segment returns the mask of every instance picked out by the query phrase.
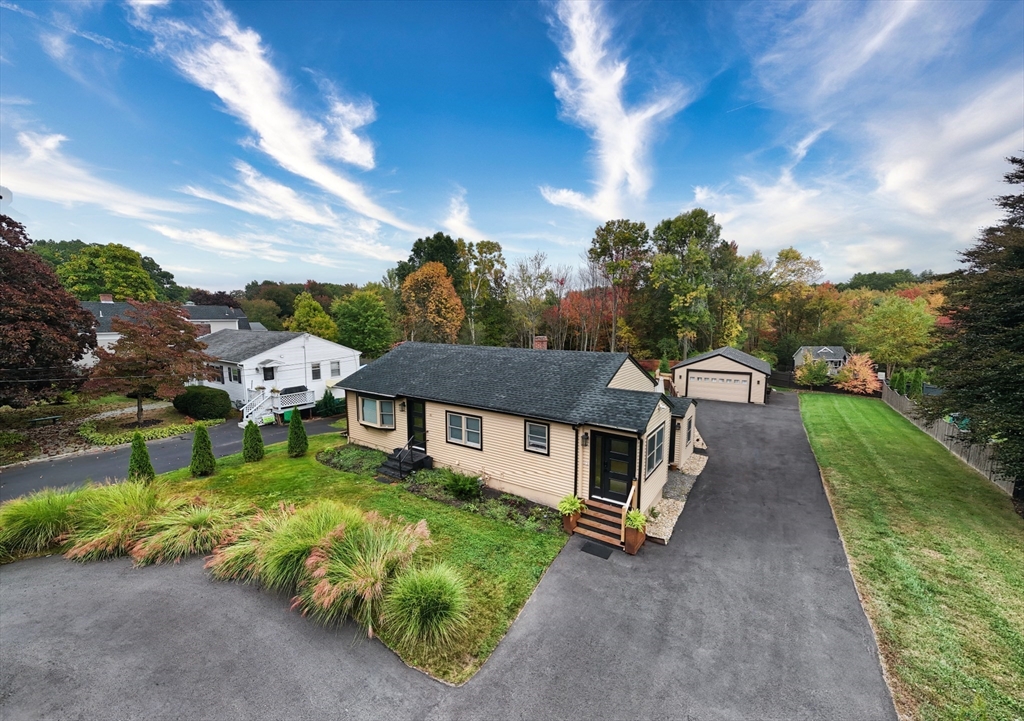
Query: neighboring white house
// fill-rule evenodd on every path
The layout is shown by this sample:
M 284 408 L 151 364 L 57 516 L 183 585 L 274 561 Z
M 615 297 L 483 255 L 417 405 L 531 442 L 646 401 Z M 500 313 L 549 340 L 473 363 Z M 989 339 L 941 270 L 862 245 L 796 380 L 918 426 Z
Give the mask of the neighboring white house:
M 222 329 L 244 330 L 248 331 L 250 326 L 246 316 L 242 310 L 224 306 L 205 306 L 186 303 L 181 308 L 185 317 L 193 324 L 201 327 L 203 333 L 211 333 Z M 112 330 L 112 320 L 121 316 L 132 307 L 128 302 L 113 302 L 113 295 L 101 293 L 99 301 L 80 301 L 80 306 L 93 314 L 96 320 L 97 345 L 107 350 L 120 338 L 120 334 Z M 95 355 L 89 352 L 78 364 L 89 368 L 97 363 Z
M 794 364 L 794 369 L 804 365 L 806 357 L 810 356 L 812 360 L 824 360 L 828 365 L 828 375 L 836 375 L 847 362 L 849 355 L 843 346 L 802 346 L 793 354 Z
M 200 381 L 203 385 L 227 391 L 234 405 L 243 411 L 242 425 L 251 419 L 259 423 L 265 418 L 292 408 L 309 408 L 329 390 L 339 398 L 344 398 L 344 391 L 334 385 L 360 368 L 360 353 L 354 349 L 305 333 L 282 331 L 222 330 L 199 338 L 207 347 L 205 352 L 219 360 L 214 366 L 216 379 Z

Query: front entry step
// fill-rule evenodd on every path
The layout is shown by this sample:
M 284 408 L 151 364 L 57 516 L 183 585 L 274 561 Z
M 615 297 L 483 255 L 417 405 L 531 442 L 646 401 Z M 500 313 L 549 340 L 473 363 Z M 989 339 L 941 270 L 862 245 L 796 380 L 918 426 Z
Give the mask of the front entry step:
M 575 533 L 612 545 L 619 548 L 623 548 L 622 537 L 622 507 L 594 499 L 584 500 L 587 509 L 579 519 L 575 529 Z
M 388 479 L 403 480 L 414 471 L 426 468 L 433 468 L 432 458 L 421 451 L 405 449 L 396 449 L 377 470 L 378 474 Z

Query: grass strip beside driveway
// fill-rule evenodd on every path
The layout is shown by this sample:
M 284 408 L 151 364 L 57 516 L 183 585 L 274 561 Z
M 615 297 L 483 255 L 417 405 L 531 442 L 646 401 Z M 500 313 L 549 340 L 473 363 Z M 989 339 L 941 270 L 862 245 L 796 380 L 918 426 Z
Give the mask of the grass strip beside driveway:
M 801 413 L 814 452 L 821 467 L 836 518 L 866 610 L 875 628 L 900 715 L 922 719 L 1024 719 L 1024 520 L 1015 513 L 1008 497 L 880 400 L 829 394 L 801 394 Z
M 470 594 L 469 631 L 462 641 L 449 649 L 399 648 L 402 659 L 446 681 L 459 684 L 473 675 L 490 655 L 567 539 L 560 531 L 546 532 L 532 531 L 414 495 L 398 485 L 381 484 L 367 474 L 348 473 L 330 468 L 314 460 L 318 451 L 343 443 L 336 434 L 310 437 L 307 455 L 295 459 L 287 457 L 286 444 L 269 445 L 263 462 L 244 464 L 239 453 L 218 460 L 216 474 L 204 479 L 191 479 L 186 469 L 165 474 L 163 478 L 180 484 L 181 490 L 210 490 L 227 500 L 247 501 L 267 510 L 281 503 L 303 505 L 318 499 L 331 499 L 413 523 L 425 518 L 430 530 L 432 544 L 416 552 L 421 565 L 443 560 L 457 568 L 468 581 Z

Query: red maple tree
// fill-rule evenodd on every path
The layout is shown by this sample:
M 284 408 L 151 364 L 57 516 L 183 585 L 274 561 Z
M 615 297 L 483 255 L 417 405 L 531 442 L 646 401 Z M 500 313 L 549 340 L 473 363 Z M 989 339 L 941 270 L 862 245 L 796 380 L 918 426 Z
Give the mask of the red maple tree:
M 120 334 L 120 339 L 108 350 L 98 347 L 96 354 L 99 360 L 84 388 L 88 392 L 99 394 L 113 392 L 134 395 L 137 400 L 137 423 L 141 427 L 143 416 L 143 397 L 151 396 L 169 400 L 183 392 L 185 384 L 191 380 L 212 377 L 212 370 L 208 364 L 217 360 L 204 353 L 205 344 L 197 340 L 198 329 L 183 316 L 181 310 L 173 305 L 154 301 L 145 303 L 129 301 L 132 308 L 112 321 L 112 329 Z
M 0 215 L 0 353 L 0 405 L 24 406 L 33 401 L 56 398 L 62 391 L 78 388 L 85 376 L 73 365 L 96 344 L 93 315 L 81 307 L 76 299 L 63 288 L 52 268 L 41 257 L 29 249 L 32 243 L 23 225 L 5 215 Z

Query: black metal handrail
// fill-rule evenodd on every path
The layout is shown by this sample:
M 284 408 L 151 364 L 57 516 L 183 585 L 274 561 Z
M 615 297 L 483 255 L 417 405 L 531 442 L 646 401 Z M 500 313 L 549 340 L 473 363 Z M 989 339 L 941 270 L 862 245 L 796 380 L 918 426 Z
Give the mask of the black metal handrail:
M 396 454 L 395 460 L 397 461 L 400 475 L 404 473 L 404 468 L 402 459 L 402 455 L 407 451 L 412 452 L 411 445 L 415 439 L 415 435 L 412 435 L 409 440 Z

